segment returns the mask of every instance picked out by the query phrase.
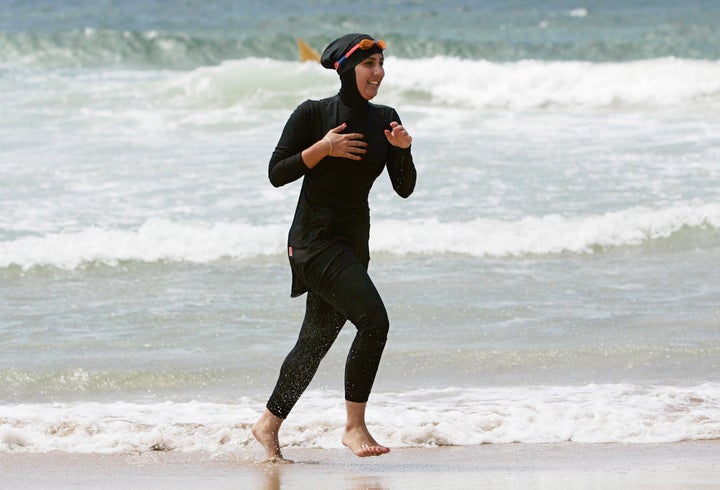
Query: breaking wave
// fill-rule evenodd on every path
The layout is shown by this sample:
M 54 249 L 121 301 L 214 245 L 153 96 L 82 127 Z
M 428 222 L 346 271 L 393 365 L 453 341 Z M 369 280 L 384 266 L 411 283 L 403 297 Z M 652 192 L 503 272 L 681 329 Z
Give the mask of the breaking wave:
M 373 410 L 368 416 L 368 424 L 376 435 L 393 447 L 422 447 L 475 445 L 491 443 L 545 443 L 569 441 L 588 443 L 652 443 L 719 439 L 718 384 L 706 383 L 698 386 L 646 386 L 619 384 L 553 387 L 473 388 L 413 391 L 405 393 L 378 393 L 373 396 Z M 107 403 L 91 402 L 9 405 L 0 405 L 0 452 L 142 453 L 154 451 L 203 452 L 218 456 L 250 457 L 252 439 L 250 428 L 259 415 L 258 408 L 263 406 L 262 400 L 245 397 L 236 401 L 223 403 L 198 401 L 149 403 L 113 402 Z M 335 402 L 341 394 L 309 390 L 298 410 L 303 425 L 290 421 L 284 426 L 284 441 L 289 447 L 338 448 L 344 424 L 344 409 Z
M 552 215 L 507 221 L 480 218 L 470 221 L 441 222 L 436 220 L 398 221 L 374 221 L 370 245 L 373 252 L 400 254 L 463 254 L 480 257 L 516 257 L 567 253 L 588 254 L 618 247 L 670 242 L 672 247 L 690 247 L 703 234 L 714 240 L 720 229 L 720 203 L 694 206 L 677 206 L 660 209 L 635 208 L 598 215 L 571 217 Z M 42 236 L 28 236 L 0 243 L 0 268 L 19 267 L 23 269 L 47 266 L 65 269 L 73 269 L 93 263 L 115 266 L 122 262 L 179 262 L 206 263 L 222 259 L 248 259 L 284 253 L 287 230 L 287 225 L 253 225 L 242 223 L 178 223 L 153 218 L 134 230 L 88 228 L 77 232 L 53 233 Z

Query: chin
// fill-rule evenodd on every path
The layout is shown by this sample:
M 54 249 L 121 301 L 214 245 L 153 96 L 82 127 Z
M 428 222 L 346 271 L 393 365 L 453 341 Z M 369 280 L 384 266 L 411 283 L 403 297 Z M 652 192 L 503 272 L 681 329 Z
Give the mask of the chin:
M 377 91 L 373 91 L 375 92 L 367 92 L 361 93 L 361 96 L 367 100 L 371 100 L 377 96 Z

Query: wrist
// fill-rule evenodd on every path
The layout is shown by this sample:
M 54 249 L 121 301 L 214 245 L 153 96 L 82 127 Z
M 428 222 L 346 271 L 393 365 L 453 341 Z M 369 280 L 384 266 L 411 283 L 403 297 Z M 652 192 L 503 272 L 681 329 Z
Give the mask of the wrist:
M 331 140 L 328 135 L 324 136 L 323 140 L 327 142 L 328 146 L 327 156 L 331 156 L 333 148 L 333 145 Z

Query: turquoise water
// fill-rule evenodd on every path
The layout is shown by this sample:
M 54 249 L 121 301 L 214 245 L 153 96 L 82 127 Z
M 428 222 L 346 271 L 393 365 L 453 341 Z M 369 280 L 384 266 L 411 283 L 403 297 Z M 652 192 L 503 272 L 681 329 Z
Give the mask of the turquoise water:
M 81 66 L 119 63 L 129 65 L 179 67 L 201 66 L 249 56 L 294 60 L 295 37 L 300 36 L 319 48 L 344 31 L 378 32 L 390 42 L 392 52 L 400 57 L 456 56 L 461 58 L 512 61 L 523 59 L 608 61 L 625 61 L 671 56 L 700 59 L 717 59 L 720 55 L 720 42 L 715 34 L 720 17 L 716 2 L 710 0 L 643 2 L 608 1 L 583 5 L 577 2 L 562 1 L 522 2 L 491 1 L 477 2 L 467 0 L 436 2 L 423 0 L 409 3 L 363 2 L 362 7 L 348 2 L 308 1 L 247 1 L 239 2 L 214 0 L 210 2 L 190 1 L 170 6 L 162 1 L 115 1 L 13 2 L 0 13 L 3 54 L 11 59 L 22 56 L 41 59 L 45 62 Z
M 652 442 L 718 438 L 720 434 L 720 268 L 720 38 L 713 34 L 720 15 L 716 2 L 581 5 L 568 2 L 414 2 L 405 5 L 365 3 L 359 16 L 356 4 L 332 2 L 185 2 L 169 10 L 164 2 L 7 2 L 0 11 L 0 405 L 0 451 L 145 451 L 160 442 L 179 451 L 246 452 L 247 426 L 259 413 L 300 324 L 305 301 L 289 299 L 289 271 L 283 247 L 300 186 L 274 189 L 267 180 L 267 162 L 288 114 L 303 100 L 335 94 L 338 76 L 312 63 L 299 63 L 295 38 L 302 37 L 318 50 L 345 31 L 367 31 L 388 41 L 385 79 L 377 101 L 396 107 L 414 138 L 413 151 L 419 174 L 417 190 L 409 200 L 397 199 L 384 175 L 372 191 L 371 271 L 391 315 L 391 332 L 369 413 L 375 434 L 397 446 L 551 441 Z M 288 424 L 288 443 L 314 447 L 335 447 L 342 422 L 342 370 L 353 327 L 347 326 Z

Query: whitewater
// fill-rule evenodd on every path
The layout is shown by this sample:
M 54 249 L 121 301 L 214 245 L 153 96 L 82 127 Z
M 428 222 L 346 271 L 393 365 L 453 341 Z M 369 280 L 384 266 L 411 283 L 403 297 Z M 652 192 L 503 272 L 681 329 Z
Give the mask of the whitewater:
M 536 387 L 528 390 L 506 389 L 478 390 L 426 390 L 409 393 L 389 393 L 377 398 L 375 405 L 388 414 L 371 416 L 368 422 L 372 430 L 394 447 L 428 447 L 475 445 L 493 443 L 547 443 L 571 441 L 585 443 L 660 443 L 714 439 L 720 434 L 720 423 L 714 417 L 720 388 L 716 383 L 686 388 L 640 387 L 629 385 L 589 385 L 572 389 L 567 387 Z M 28 452 L 61 451 L 75 453 L 125 454 L 155 451 L 198 452 L 247 459 L 248 447 L 253 441 L 248 424 L 236 420 L 251 420 L 257 414 L 249 407 L 261 400 L 242 399 L 234 403 L 214 403 L 191 401 L 176 403 L 65 403 L 50 405 L 29 404 L 15 407 L 0 407 L 0 418 L 10 422 L 0 429 L 0 443 L 13 451 Z M 330 392 L 312 392 L 302 412 L 303 424 L 288 422 L 285 436 L 288 447 L 339 448 L 344 418 L 342 407 L 328 401 L 342 395 Z
M 514 222 L 480 219 L 464 222 L 441 222 L 437 220 L 383 221 L 373 223 L 374 237 L 371 241 L 371 251 L 395 254 L 465 254 L 477 257 L 500 257 L 570 253 L 585 254 L 621 246 L 638 246 L 654 241 L 673 239 L 672 246 L 691 246 L 693 237 L 702 233 L 713 235 L 720 229 L 720 204 L 682 206 L 655 210 L 638 208 L 595 216 L 566 218 L 558 215 L 525 218 Z M 62 269 L 72 269 L 93 263 L 111 265 L 132 261 L 144 262 L 181 261 L 201 263 L 224 259 L 246 259 L 271 255 L 278 256 L 284 254 L 287 231 L 282 225 L 252 225 L 244 223 L 188 223 L 182 224 L 156 219 L 145 222 L 136 230 L 110 230 L 91 228 L 74 233 L 61 234 L 53 233 L 38 237 L 26 237 L 0 244 L 0 267 L 16 266 L 25 270 L 35 267 L 53 266 Z

